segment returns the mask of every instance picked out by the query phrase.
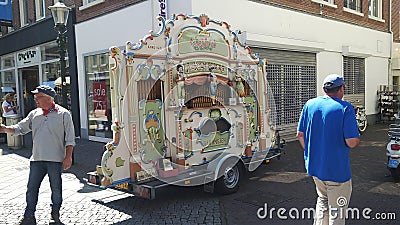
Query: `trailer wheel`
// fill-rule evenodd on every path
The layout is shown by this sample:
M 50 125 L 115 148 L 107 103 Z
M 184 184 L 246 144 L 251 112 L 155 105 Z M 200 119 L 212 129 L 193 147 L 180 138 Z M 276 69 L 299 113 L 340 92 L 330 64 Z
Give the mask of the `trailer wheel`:
M 225 162 L 218 172 L 220 175 L 215 184 L 215 188 L 217 193 L 224 194 L 229 194 L 234 193 L 238 191 L 240 182 L 243 178 L 243 171 L 242 164 L 238 162 L 234 163 L 228 163 L 232 161 L 230 160 L 227 161 L 229 162 Z

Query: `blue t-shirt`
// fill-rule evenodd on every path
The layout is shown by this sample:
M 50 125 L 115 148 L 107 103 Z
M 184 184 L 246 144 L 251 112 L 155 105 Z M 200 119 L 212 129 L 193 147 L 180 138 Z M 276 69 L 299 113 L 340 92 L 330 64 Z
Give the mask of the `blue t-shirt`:
M 350 148 L 345 144 L 345 139 L 352 138 L 357 138 L 360 136 L 356 120 L 353 106 L 349 103 L 340 99 L 327 96 L 323 96 L 308 100 L 304 106 L 300 118 L 298 126 L 298 131 L 304 132 L 304 137 L 305 147 L 304 152 L 305 166 L 309 175 L 314 176 L 323 181 L 345 182 L 351 179 L 351 175 L 349 154 Z

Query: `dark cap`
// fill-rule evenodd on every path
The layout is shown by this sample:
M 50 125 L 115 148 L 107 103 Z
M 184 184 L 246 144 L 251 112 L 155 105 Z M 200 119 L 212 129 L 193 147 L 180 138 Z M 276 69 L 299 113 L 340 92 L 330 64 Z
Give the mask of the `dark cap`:
M 41 85 L 37 87 L 36 88 L 36 89 L 32 91 L 31 92 L 31 93 L 36 94 L 40 92 L 54 98 L 56 94 L 55 90 L 49 86 L 47 85 Z
M 336 74 L 330 74 L 324 79 L 323 83 L 323 87 L 326 89 L 331 89 L 337 87 L 339 87 L 345 84 L 343 76 Z

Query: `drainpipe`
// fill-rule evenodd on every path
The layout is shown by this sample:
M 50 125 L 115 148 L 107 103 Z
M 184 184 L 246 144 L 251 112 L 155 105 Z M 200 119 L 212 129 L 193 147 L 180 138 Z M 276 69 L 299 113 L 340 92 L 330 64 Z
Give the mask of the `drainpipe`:
M 390 80 L 392 72 L 392 57 L 393 39 L 392 22 L 392 0 L 390 0 L 389 3 L 389 31 L 391 40 L 390 41 L 390 54 L 388 64 L 388 85 L 390 85 Z M 392 82 L 393 84 L 393 79 Z

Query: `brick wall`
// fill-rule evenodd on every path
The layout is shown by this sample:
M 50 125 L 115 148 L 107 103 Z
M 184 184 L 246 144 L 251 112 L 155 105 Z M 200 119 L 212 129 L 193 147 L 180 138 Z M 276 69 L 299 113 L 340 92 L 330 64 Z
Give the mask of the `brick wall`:
M 326 18 L 329 18 L 354 24 L 385 32 L 389 32 L 389 0 L 382 0 L 383 16 L 385 23 L 368 18 L 368 0 L 362 0 L 362 10 L 364 17 L 343 11 L 343 0 L 335 0 L 336 8 L 331 7 L 318 4 L 309 0 L 251 0 L 249 1 L 259 2 L 263 4 L 270 4 L 279 7 L 286 8 L 290 10 L 298 11 Z M 70 7 L 76 6 L 77 21 L 78 23 L 125 7 L 134 4 L 141 2 L 146 0 L 107 0 L 102 3 L 80 11 L 79 8 L 82 4 L 83 0 L 65 0 L 65 4 Z M 392 0 L 392 28 L 394 35 L 394 41 L 400 42 L 400 0 Z M 19 11 L 19 0 L 12 0 L 13 16 L 13 21 L 14 29 L 17 30 L 21 27 Z M 28 23 L 31 24 L 36 22 L 35 13 L 35 0 L 23 0 L 27 2 L 28 12 Z M 55 0 L 45 0 L 46 4 L 46 17 L 52 16 L 48 6 L 52 6 Z M 1 31 L 4 35 L 7 31 L 7 27 L 1 27 Z
M 343 11 L 343 0 L 335 0 L 334 2 L 337 6 L 337 8 L 330 7 L 325 5 L 321 5 L 310 0 L 252 0 L 250 1 L 258 2 L 288 9 L 302 12 L 325 18 L 333 19 L 357 25 L 370 28 L 376 30 L 387 32 L 389 31 L 389 0 L 382 0 L 382 6 L 383 10 L 382 14 L 382 18 L 386 22 L 382 22 L 371 19 L 368 18 L 368 0 L 362 0 L 362 12 L 365 16 L 360 16 L 355 14 Z
M 14 30 L 18 30 L 21 26 L 20 15 L 20 10 L 19 6 L 20 0 L 13 0 L 12 2 L 13 26 Z M 28 15 L 28 19 L 27 23 L 30 24 L 36 23 L 36 11 L 35 0 L 24 0 L 27 4 Z M 50 6 L 54 4 L 54 0 L 45 0 L 45 5 L 46 10 L 45 15 L 47 17 L 51 17 L 51 11 L 47 8 Z M 74 0 L 64 0 L 65 4 L 70 7 L 74 5 Z M 5 27 L 1 27 L 1 31 L 2 31 L 4 35 L 8 29 Z
M 76 10 L 77 8 L 76 13 L 77 23 L 93 18 L 97 16 L 117 10 L 139 2 L 146 1 L 144 0 L 107 0 L 104 2 L 94 6 L 87 8 L 83 10 L 79 10 L 79 7 L 82 6 L 82 0 L 75 0 Z
M 400 42 L 400 0 L 392 0 L 392 24 L 393 38 L 395 42 Z

